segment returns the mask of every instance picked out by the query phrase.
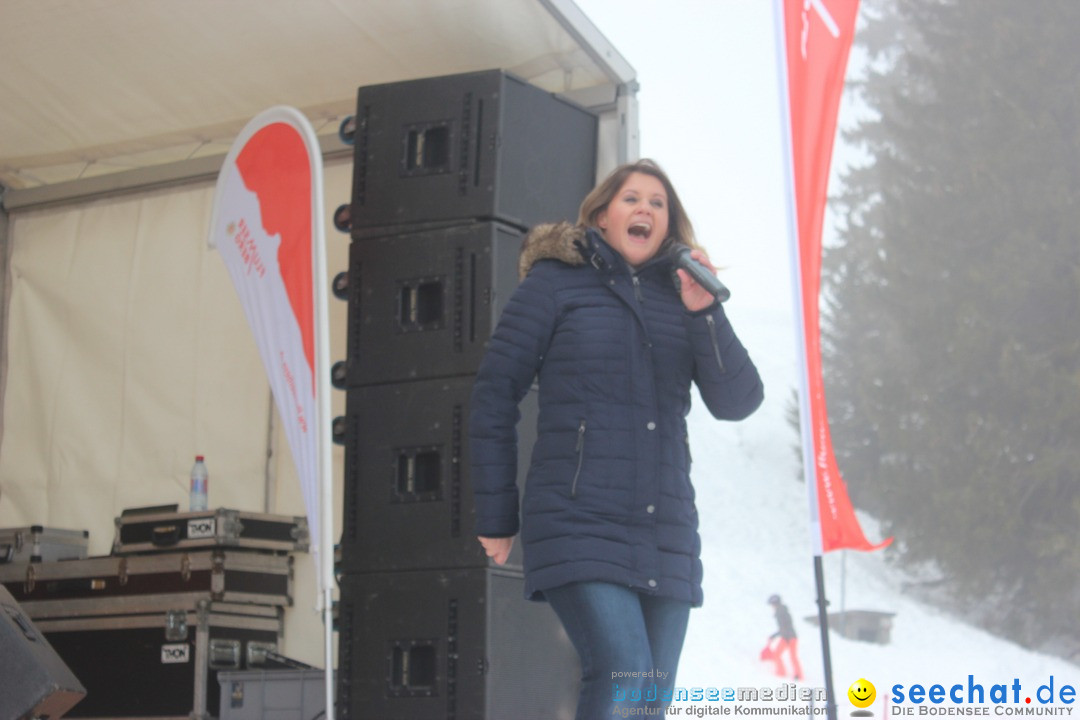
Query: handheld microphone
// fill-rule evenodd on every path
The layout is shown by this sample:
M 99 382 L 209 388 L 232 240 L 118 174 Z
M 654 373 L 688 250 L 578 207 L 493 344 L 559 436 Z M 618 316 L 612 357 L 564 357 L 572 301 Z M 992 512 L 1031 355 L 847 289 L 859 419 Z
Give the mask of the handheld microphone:
M 686 270 L 694 280 L 715 296 L 718 301 L 722 303 L 730 298 L 730 290 L 703 264 L 691 257 L 691 247 L 679 244 L 673 252 L 673 259 L 676 267 Z

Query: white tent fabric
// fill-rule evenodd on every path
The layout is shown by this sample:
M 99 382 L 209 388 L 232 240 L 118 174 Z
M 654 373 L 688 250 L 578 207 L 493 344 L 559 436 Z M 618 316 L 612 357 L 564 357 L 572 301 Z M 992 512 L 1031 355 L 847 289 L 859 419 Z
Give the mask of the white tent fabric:
M 271 422 L 271 398 L 254 342 L 222 260 L 206 243 L 214 186 L 203 184 L 178 190 L 157 191 L 87 204 L 17 213 L 12 221 L 13 237 L 33 237 L 33 242 L 14 242 L 11 258 L 11 297 L 7 335 L 10 345 L 0 465 L 0 528 L 33 524 L 90 530 L 91 554 L 109 554 L 114 533 L 113 520 L 123 508 L 175 503 L 187 509 L 189 473 L 195 454 L 205 454 L 210 471 L 210 506 L 302 516 L 305 511 L 287 441 Z M 296 608 L 286 614 L 286 652 L 321 667 L 321 622 L 315 610 L 315 569 L 310 555 L 296 557 Z M 338 162 L 324 170 L 328 197 L 348 198 L 352 164 Z M 326 242 L 331 277 L 347 266 L 348 237 L 332 231 Z M 331 303 L 331 327 L 344 329 L 347 303 Z M 335 445 L 335 496 L 340 509 L 343 455 Z M 344 333 L 334 332 L 331 353 L 344 359 Z M 344 414 L 344 394 L 334 393 L 332 415 Z M 277 481 L 267 486 L 267 448 L 273 449 L 268 473 Z M 334 537 L 342 530 L 337 516 Z
M 357 86 L 493 68 L 506 69 L 551 92 L 569 92 L 612 84 L 612 69 L 632 77 L 632 71 L 569 0 L 109 0 L 3 0 L 0 11 L 0 186 L 21 189 L 226 152 L 236 134 L 257 112 L 279 103 L 302 110 L 320 135 L 332 130 L 354 107 Z
M 283 103 L 303 110 L 331 150 L 324 171 L 327 215 L 351 197 L 352 157 L 336 137 L 341 120 L 353 113 L 358 86 L 493 68 L 504 68 L 549 91 L 560 92 L 601 112 L 599 170 L 635 151 L 632 70 L 570 0 L 23 0 L 2 0 L 0 8 L 0 379 L 0 528 L 33 524 L 90 530 L 90 554 L 109 553 L 115 518 L 123 508 L 174 503 L 186 508 L 189 469 L 197 452 L 208 458 L 211 506 L 302 515 L 304 508 L 287 442 L 277 428 L 269 388 L 249 329 L 221 258 L 206 246 L 215 178 L 225 152 L 244 123 L 266 107 Z M 286 614 L 285 654 L 321 667 L 322 634 L 312 556 L 296 558 L 296 603 Z M 327 255 L 330 278 L 348 266 L 348 237 L 336 232 L 328 215 Z M 346 302 L 330 302 L 331 356 L 345 359 Z M 335 446 L 335 496 L 340 509 L 343 451 Z M 344 394 L 336 391 L 331 415 L 344 415 Z

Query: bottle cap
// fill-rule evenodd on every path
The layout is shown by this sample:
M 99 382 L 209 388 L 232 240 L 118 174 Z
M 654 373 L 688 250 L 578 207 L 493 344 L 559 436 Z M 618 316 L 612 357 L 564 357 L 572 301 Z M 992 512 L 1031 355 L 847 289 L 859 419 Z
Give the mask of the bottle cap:
M 196 455 L 195 460 L 198 461 L 204 461 L 204 456 L 202 455 Z

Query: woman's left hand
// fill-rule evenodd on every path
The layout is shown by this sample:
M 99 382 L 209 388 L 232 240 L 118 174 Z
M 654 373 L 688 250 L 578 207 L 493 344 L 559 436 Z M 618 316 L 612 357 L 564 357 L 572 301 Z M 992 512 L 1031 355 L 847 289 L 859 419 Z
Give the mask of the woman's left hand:
M 714 295 L 698 283 L 684 269 L 678 269 L 677 273 L 680 279 L 681 297 L 686 308 L 692 312 L 700 311 L 712 305 L 716 300 Z M 716 270 L 709 260 L 706 254 L 701 249 L 693 249 L 690 256 L 699 262 L 716 275 Z

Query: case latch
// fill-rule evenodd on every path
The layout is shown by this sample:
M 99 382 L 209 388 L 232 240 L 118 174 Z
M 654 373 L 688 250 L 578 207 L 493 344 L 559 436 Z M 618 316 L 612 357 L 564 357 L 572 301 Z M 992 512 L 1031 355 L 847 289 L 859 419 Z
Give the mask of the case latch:
M 166 639 L 171 642 L 177 642 L 186 640 L 188 635 L 187 616 L 186 611 L 180 610 L 171 610 L 166 612 L 165 631 Z
M 241 665 L 241 641 L 232 639 L 212 639 L 209 644 L 209 667 L 216 670 L 225 669 L 239 669 Z

